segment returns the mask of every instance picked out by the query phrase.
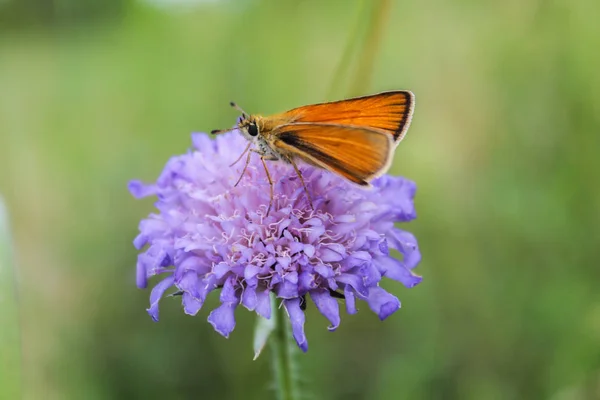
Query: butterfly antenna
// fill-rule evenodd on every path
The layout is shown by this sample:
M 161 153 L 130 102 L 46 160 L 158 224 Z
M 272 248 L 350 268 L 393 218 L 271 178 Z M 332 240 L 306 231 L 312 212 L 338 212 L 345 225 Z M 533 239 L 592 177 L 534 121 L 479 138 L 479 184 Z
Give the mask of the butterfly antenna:
M 248 119 L 249 115 L 235 103 L 236 102 L 230 101 L 230 106 L 237 110 L 241 112 L 244 119 Z M 226 129 L 214 130 L 211 131 L 211 134 L 220 134 L 232 131 L 238 128 L 236 127 L 238 126 Z
M 234 128 L 223 129 L 217 130 L 213 130 L 212 129 L 211 134 L 220 134 L 232 131 L 235 129 L 237 129 L 237 127 L 233 127 Z
M 230 106 L 237 110 L 241 112 L 243 117 L 246 118 L 249 116 L 242 108 L 238 106 L 235 102 L 231 101 L 230 104 Z

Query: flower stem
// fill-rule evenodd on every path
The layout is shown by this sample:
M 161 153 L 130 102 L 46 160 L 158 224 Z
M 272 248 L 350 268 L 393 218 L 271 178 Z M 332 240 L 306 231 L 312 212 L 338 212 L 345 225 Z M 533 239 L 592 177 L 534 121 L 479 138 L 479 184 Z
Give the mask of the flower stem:
M 0 196 L 0 328 L 0 355 L 0 382 L 0 398 L 21 398 L 23 393 L 22 378 L 22 363 L 19 306 L 18 298 L 17 273 L 12 255 L 12 243 L 8 223 L 8 213 Z
M 272 317 L 274 321 L 275 328 L 269 340 L 271 348 L 273 369 L 276 381 L 275 383 L 278 400 L 296 400 L 300 398 L 298 386 L 297 367 L 295 360 L 295 353 L 298 351 L 291 333 L 290 325 L 287 320 L 286 312 L 284 307 L 277 307 L 275 296 L 271 294 Z
M 350 95 L 361 95 L 369 86 L 373 72 L 375 60 L 391 8 L 390 0 L 380 0 L 376 3 L 373 3 L 373 7 L 371 10 L 371 16 L 360 54 L 357 70 L 350 91 Z
M 330 100 L 337 95 L 342 85 L 342 81 L 346 77 L 349 66 L 351 66 L 352 56 L 356 47 L 360 42 L 360 36 L 364 19 L 364 15 L 368 7 L 367 0 L 361 0 L 357 3 L 359 4 L 356 17 L 356 24 L 352 30 L 349 39 L 347 40 L 346 45 L 335 69 L 335 70 L 326 100 Z

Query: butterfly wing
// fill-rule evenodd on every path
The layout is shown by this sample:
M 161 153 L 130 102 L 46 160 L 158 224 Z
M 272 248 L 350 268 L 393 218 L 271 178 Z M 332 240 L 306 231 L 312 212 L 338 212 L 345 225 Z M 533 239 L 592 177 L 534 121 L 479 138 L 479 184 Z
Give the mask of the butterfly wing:
M 358 126 L 350 126 L 320 123 L 295 123 L 278 126 L 273 133 L 273 146 L 292 156 L 296 156 L 309 163 L 336 173 L 353 182 L 367 187 L 370 180 L 386 172 L 390 165 L 394 146 L 392 136 L 383 130 L 369 129 Z
M 377 94 L 344 100 L 298 107 L 279 115 L 278 117 L 289 122 L 322 123 L 345 125 L 375 129 L 384 131 L 393 137 L 393 141 L 397 143 L 404 137 L 410 124 L 414 107 L 414 94 L 409 91 L 390 91 Z

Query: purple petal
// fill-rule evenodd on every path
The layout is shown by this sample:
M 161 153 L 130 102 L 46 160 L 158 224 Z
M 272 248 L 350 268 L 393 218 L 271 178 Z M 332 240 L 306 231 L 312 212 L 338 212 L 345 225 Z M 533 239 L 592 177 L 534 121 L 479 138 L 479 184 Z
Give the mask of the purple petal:
M 191 135 L 193 147 L 198 150 L 204 152 L 208 152 L 212 153 L 214 151 L 215 145 L 214 141 L 209 138 L 209 136 L 203 133 L 194 133 Z
M 318 310 L 330 321 L 332 325 L 327 328 L 331 331 L 333 331 L 339 326 L 340 322 L 339 305 L 336 299 L 332 298 L 328 290 L 322 289 L 310 291 L 311 296 Z
M 400 302 L 397 298 L 386 291 L 380 287 L 371 287 L 367 301 L 371 309 L 376 313 L 377 313 L 380 319 L 383 320 L 396 311 L 400 308 Z
M 314 246 L 310 244 L 306 244 L 304 247 L 303 252 L 310 258 L 314 256 L 315 252 L 315 248 Z
M 278 225 L 277 232 L 277 236 L 280 237 L 285 229 L 291 224 L 291 220 L 287 219 L 285 220 L 284 220 Z
M 194 298 L 200 299 L 199 288 L 200 284 L 201 286 L 200 280 L 198 274 L 194 271 L 189 270 L 184 273 L 180 280 L 176 280 L 176 285 L 180 290 L 190 294 Z
M 133 196 L 138 199 L 146 197 L 152 195 L 156 194 L 156 185 L 148 185 L 138 180 L 133 180 L 128 183 L 128 189 Z
M 298 282 L 298 273 L 295 271 L 294 271 L 287 273 L 285 276 L 285 280 L 289 281 L 290 283 L 297 284 Z
M 382 277 L 380 272 L 374 264 L 375 263 L 369 263 L 361 267 L 360 270 L 364 277 L 364 284 L 370 287 L 379 283 Z
M 318 241 L 324 233 L 325 233 L 326 229 L 325 227 L 321 225 L 322 226 L 315 226 L 311 227 L 309 231 L 307 233 L 307 239 L 308 243 L 314 243 Z
M 284 299 L 290 299 L 298 297 L 298 284 L 293 283 L 285 279 L 277 286 L 276 292 L 278 297 Z
M 352 214 L 347 214 L 345 215 L 341 215 L 335 216 L 335 223 L 339 224 L 342 223 L 348 223 L 355 222 L 356 220 L 356 216 Z
M 256 307 L 258 302 L 258 299 L 255 288 L 247 287 L 246 287 L 242 295 L 242 303 L 247 309 L 251 311 L 255 310 Z
M 314 274 L 311 273 L 307 271 L 305 271 L 300 274 L 299 279 L 298 288 L 299 286 L 299 294 L 304 294 L 309 291 L 309 290 L 314 289 L 317 287 Z
M 410 270 L 405 267 L 404 263 L 391 257 L 382 256 L 375 259 L 375 261 L 383 271 L 382 274 L 386 277 L 401 282 L 406 288 L 412 288 L 422 281 L 422 277 L 413 274 Z
M 248 264 L 244 270 L 244 278 L 247 280 L 254 278 L 261 270 L 261 267 L 252 264 Z
M 174 281 L 174 277 L 172 275 L 160 281 L 152 290 L 150 297 L 150 306 L 147 311 L 154 321 L 158 321 L 159 317 L 159 302 L 162 297 L 164 293 L 169 287 L 173 286 Z
M 308 345 L 304 331 L 305 316 L 304 312 L 300 309 L 300 299 L 298 298 L 288 300 L 284 300 L 283 304 L 286 310 L 292 326 L 292 330 L 293 336 L 302 351 L 306 352 L 308 348 Z
M 203 302 L 208 294 L 209 293 L 213 290 L 217 288 L 216 282 L 217 280 L 215 276 L 214 275 L 210 275 L 210 276 L 204 278 L 198 285 L 198 299 Z
M 190 293 L 183 293 L 182 300 L 184 311 L 187 315 L 195 316 L 199 311 L 202 307 L 203 301 L 193 297 Z
M 256 311 L 259 315 L 269 320 L 271 316 L 271 304 L 269 295 L 270 291 L 268 290 L 258 291 L 257 289 L 256 294 L 257 298 Z
M 214 328 L 217 332 L 227 338 L 232 331 L 235 327 L 236 322 L 235 321 L 234 312 L 237 304 L 231 303 L 224 303 L 209 314 L 208 321 Z
M 345 248 L 342 244 L 332 243 L 325 246 L 322 245 L 319 251 L 319 256 L 323 262 L 338 262 L 344 259 L 346 253 Z
M 385 255 L 388 255 L 389 253 L 388 243 L 386 239 L 384 238 L 385 239 L 381 239 L 378 243 L 378 247 L 380 252 Z
M 346 274 L 342 274 L 335 278 L 337 281 L 344 284 L 349 285 L 360 295 L 365 298 L 368 296 L 369 292 L 368 288 L 365 286 L 364 281 L 362 277 L 355 274 L 348 273 Z
M 344 294 L 345 298 L 346 308 L 348 314 L 353 314 L 357 313 L 357 311 L 355 303 L 355 297 L 353 292 L 349 285 L 344 288 Z
M 325 278 L 329 278 L 334 276 L 334 272 L 332 268 L 329 266 L 322 264 L 318 264 L 314 266 L 314 268 L 315 272 Z
M 287 269 L 289 266 L 291 262 L 291 258 L 289 257 L 277 257 L 276 259 L 278 263 L 282 268 Z
M 366 251 L 356 251 L 344 259 L 343 264 L 344 270 L 348 270 L 357 266 L 361 266 L 368 262 L 372 261 L 372 257 L 370 253 Z
M 183 166 L 184 160 L 184 156 L 174 156 L 169 159 L 164 169 L 160 175 L 157 180 L 157 187 L 165 188 L 174 183 L 173 180 Z
M 213 272 L 218 279 L 219 279 L 226 275 L 230 270 L 230 266 L 227 262 L 222 262 L 217 264 L 213 267 Z
M 413 234 L 399 229 L 393 228 L 387 234 L 391 247 L 403 254 L 404 258 L 403 260 L 407 269 L 412 269 L 421 261 L 421 256 L 416 239 Z
M 289 246 L 290 250 L 290 254 L 294 255 L 302 251 L 304 251 L 303 250 L 305 246 L 303 243 L 293 241 Z
M 141 263 L 138 255 L 138 261 L 136 264 L 136 283 L 137 287 L 142 289 L 147 287 L 147 272 L 145 264 L 142 261 Z
M 148 235 L 140 233 L 134 240 L 133 242 L 134 246 L 137 250 L 141 250 L 148 242 Z
M 209 272 L 211 269 L 210 263 L 204 258 L 199 257 L 195 256 L 189 256 L 184 259 L 178 262 L 177 266 L 177 270 L 182 272 L 189 271 L 195 271 L 198 275 L 203 275 Z
M 236 278 L 233 276 L 226 280 L 220 294 L 220 301 L 224 303 L 239 303 L 239 299 L 236 293 Z
M 146 251 L 138 255 L 138 259 L 137 261 L 139 265 L 138 268 L 144 268 L 147 276 L 152 276 L 164 272 L 161 267 L 165 265 L 165 261 L 170 261 L 167 253 L 162 243 L 155 243 L 150 246 Z

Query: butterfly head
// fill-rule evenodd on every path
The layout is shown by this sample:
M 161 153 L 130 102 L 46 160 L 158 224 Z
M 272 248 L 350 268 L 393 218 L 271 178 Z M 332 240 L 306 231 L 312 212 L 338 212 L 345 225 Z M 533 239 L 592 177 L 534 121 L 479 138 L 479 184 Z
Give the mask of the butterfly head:
M 238 128 L 246 139 L 252 142 L 256 141 L 260 133 L 259 124 L 260 117 L 258 116 L 250 115 L 244 111 L 235 103 L 231 101 L 230 105 L 234 108 L 241 112 L 242 114 L 236 127 L 232 129 L 222 130 L 214 130 L 210 133 L 215 134 L 223 133 Z
M 250 116 L 246 114 L 243 114 L 241 119 L 239 123 L 238 122 L 238 127 L 245 138 L 250 141 L 255 141 L 258 136 L 260 132 L 257 118 L 254 116 Z

